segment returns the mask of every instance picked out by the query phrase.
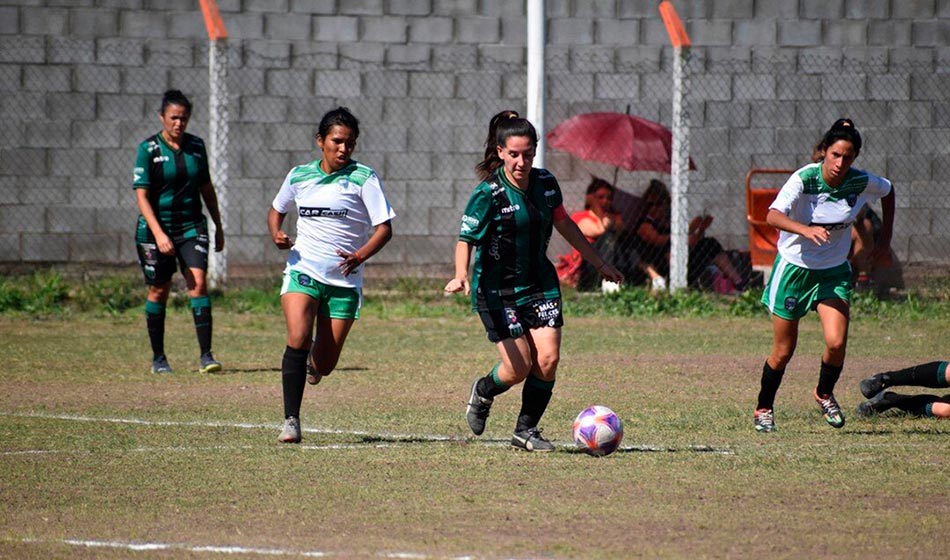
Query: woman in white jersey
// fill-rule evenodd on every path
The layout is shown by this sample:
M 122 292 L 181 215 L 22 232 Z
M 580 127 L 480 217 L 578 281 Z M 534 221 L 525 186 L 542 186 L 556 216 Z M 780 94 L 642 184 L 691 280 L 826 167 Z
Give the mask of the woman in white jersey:
M 773 341 L 771 352 L 764 365 L 754 421 L 756 431 L 769 432 L 775 429 L 773 406 L 786 366 L 792 357 L 797 343 L 799 320 L 810 310 L 816 310 L 820 318 L 826 347 L 822 355 L 818 382 L 813 395 L 821 409 L 824 418 L 832 427 L 841 428 L 846 421 L 833 393 L 844 364 L 849 322 L 849 301 L 851 294 L 851 270 L 847 260 L 851 239 L 851 226 L 861 208 L 870 200 L 881 199 L 883 222 L 880 241 L 874 252 L 889 252 L 894 216 L 894 191 L 889 180 L 851 167 L 862 146 L 861 136 L 850 119 L 838 119 L 824 135 L 818 147 L 822 157 L 820 161 L 801 168 L 789 178 L 770 207 L 766 221 L 779 230 L 778 253 L 762 299 L 772 315 Z
M 300 411 L 307 373 L 308 355 L 313 352 L 315 382 L 335 368 L 349 330 L 359 315 L 362 281 L 362 263 L 380 250 L 392 237 L 391 221 L 395 216 L 376 173 L 370 168 L 350 159 L 359 133 L 359 122 L 348 109 L 341 107 L 324 114 L 315 137 L 321 158 L 309 163 L 294 167 L 287 175 L 268 213 L 268 229 L 277 248 L 290 250 L 281 291 L 281 302 L 287 325 L 287 341 L 282 363 L 282 378 L 285 421 L 278 441 L 295 444 L 301 440 Z M 297 240 L 292 240 L 281 228 L 290 206 L 295 206 L 297 213 Z M 316 341 L 311 341 L 316 323 Z

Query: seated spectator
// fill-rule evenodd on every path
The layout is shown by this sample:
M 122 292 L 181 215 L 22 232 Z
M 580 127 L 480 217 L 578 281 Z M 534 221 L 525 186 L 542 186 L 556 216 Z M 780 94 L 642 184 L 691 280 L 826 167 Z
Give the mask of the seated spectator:
M 689 286 L 699 288 L 715 288 L 719 291 L 728 292 L 744 289 L 746 281 L 731 262 L 728 255 L 716 239 L 705 236 L 705 232 L 712 223 L 712 216 L 705 215 L 693 218 L 690 222 L 688 232 L 688 259 L 687 280 Z M 662 181 L 653 178 L 643 196 L 643 211 L 634 229 L 637 237 L 637 250 L 644 262 L 652 266 L 663 276 L 669 276 L 670 242 L 671 198 L 666 186 Z M 718 283 L 706 273 L 710 266 L 714 266 L 723 281 Z
M 642 277 L 646 275 L 651 281 L 652 288 L 657 290 L 666 288 L 665 280 L 654 267 L 642 263 L 634 247 L 628 231 L 624 229 L 621 215 L 615 211 L 612 205 L 615 189 L 613 185 L 602 179 L 594 177 L 586 190 L 584 210 L 573 213 L 571 217 L 588 240 L 592 244 L 598 249 L 605 259 L 611 262 L 627 277 Z M 599 284 L 600 275 L 590 264 L 583 261 L 579 253 L 575 248 L 570 254 L 561 256 L 557 266 L 559 277 L 563 284 L 570 285 L 583 291 L 593 289 Z M 604 284 L 602 288 L 606 291 L 612 291 L 615 287 Z

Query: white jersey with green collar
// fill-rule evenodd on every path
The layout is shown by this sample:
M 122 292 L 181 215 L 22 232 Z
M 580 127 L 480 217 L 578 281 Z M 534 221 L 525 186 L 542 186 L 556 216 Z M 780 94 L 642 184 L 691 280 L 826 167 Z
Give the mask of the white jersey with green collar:
M 278 212 L 285 215 L 293 204 L 297 209 L 296 240 L 288 255 L 287 269 L 302 272 L 322 283 L 335 286 L 362 288 L 362 265 L 348 276 L 343 276 L 339 268 L 342 261 L 336 250 L 352 253 L 365 244 L 374 227 L 394 218 L 395 214 L 386 197 L 379 179 L 373 169 L 354 161 L 335 173 L 327 174 L 319 167 L 320 159 L 295 167 L 288 173 L 271 206 Z
M 860 209 L 868 202 L 886 196 L 891 190 L 891 181 L 862 170 L 851 168 L 840 185 L 832 189 L 822 178 L 820 163 L 812 163 L 800 169 L 790 176 L 769 208 L 782 212 L 793 220 L 806 225 L 820 225 L 829 231 L 830 238 L 828 243 L 817 245 L 812 241 L 800 235 L 780 230 L 778 251 L 784 260 L 800 267 L 816 270 L 827 269 L 840 265 L 847 260 L 851 241 L 850 229 Z

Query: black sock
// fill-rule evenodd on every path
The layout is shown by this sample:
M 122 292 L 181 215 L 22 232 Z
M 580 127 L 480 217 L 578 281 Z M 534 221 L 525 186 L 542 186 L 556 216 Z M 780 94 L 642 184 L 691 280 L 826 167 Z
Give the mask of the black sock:
M 879 374 L 884 387 L 903 385 L 916 386 L 932 388 L 942 388 L 948 386 L 945 373 L 947 368 L 947 362 L 934 361 L 934 362 L 926 363 L 895 371 Z
M 840 376 L 843 366 L 833 366 L 822 361 L 821 364 L 818 384 L 815 392 L 822 397 L 832 394 L 835 386 Z
M 936 395 L 927 394 L 908 396 L 910 395 L 901 395 L 894 393 L 887 393 L 888 403 L 893 407 L 917 416 L 928 417 L 933 416 L 932 409 L 932 404 L 941 399 Z
M 533 375 L 529 375 L 524 384 L 522 394 L 522 404 L 516 425 L 515 431 L 518 432 L 537 427 L 552 396 L 554 381 L 545 381 Z
M 501 381 L 498 375 L 498 371 L 500 364 L 496 364 L 490 372 L 485 376 L 479 379 L 476 385 L 476 391 L 481 397 L 494 399 L 493 398 L 509 390 L 510 386 Z
M 194 322 L 201 355 L 207 354 L 211 350 L 212 330 L 212 319 L 210 298 L 206 296 L 191 298 L 191 305 Z
M 145 309 L 147 327 L 150 343 L 153 353 L 153 360 L 157 359 L 164 356 L 164 341 L 166 310 L 165 304 L 146 300 Z
M 301 405 L 304 392 L 306 376 L 306 363 L 309 349 L 296 349 L 286 346 L 282 362 L 282 382 L 285 418 L 295 416 L 299 418 Z
M 757 409 L 773 409 L 775 397 L 781 383 L 785 370 L 773 370 L 766 361 L 764 365 L 761 380 L 761 388 L 758 396 Z

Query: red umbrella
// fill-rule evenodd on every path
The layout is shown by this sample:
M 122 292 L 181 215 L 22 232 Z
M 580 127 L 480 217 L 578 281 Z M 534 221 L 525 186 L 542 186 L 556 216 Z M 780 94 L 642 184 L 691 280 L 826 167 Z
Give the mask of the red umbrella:
M 602 162 L 631 171 L 655 171 L 670 174 L 671 164 L 672 134 L 668 129 L 657 123 L 633 115 L 609 112 L 593 112 L 574 116 L 563 122 L 548 133 L 547 139 L 550 146 L 570 153 L 584 160 Z M 695 166 L 690 158 L 689 167 L 695 170 Z

